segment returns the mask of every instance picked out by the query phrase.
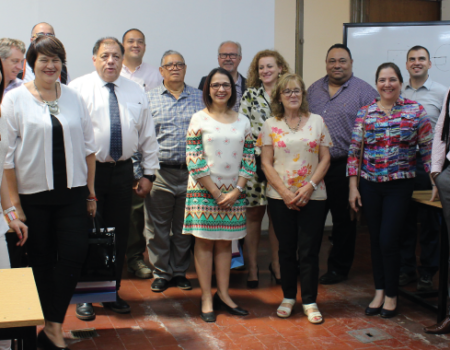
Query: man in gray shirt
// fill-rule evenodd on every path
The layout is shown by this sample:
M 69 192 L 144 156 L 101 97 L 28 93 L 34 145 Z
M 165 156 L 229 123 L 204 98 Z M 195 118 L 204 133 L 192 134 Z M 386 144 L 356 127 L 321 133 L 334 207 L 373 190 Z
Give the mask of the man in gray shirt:
M 398 285 L 403 286 L 417 280 L 416 268 L 419 273 L 419 279 L 417 286 L 417 291 L 428 291 L 433 289 L 432 278 L 437 271 L 439 264 L 439 218 L 437 213 L 427 208 L 419 208 L 417 204 L 411 204 L 405 226 L 405 230 L 401 250 L 401 268 Z M 418 102 L 424 106 L 434 130 L 448 89 L 439 83 L 432 81 L 428 74 L 428 70 L 432 67 L 429 52 L 424 46 L 414 46 L 408 51 L 406 65 L 410 78 L 402 94 L 403 97 Z M 414 190 L 431 190 L 432 186 L 429 176 L 424 170 L 422 158 L 417 151 L 417 166 Z M 420 221 L 420 236 L 419 241 L 421 246 L 420 261 L 421 265 L 417 268 L 416 261 L 417 221 Z

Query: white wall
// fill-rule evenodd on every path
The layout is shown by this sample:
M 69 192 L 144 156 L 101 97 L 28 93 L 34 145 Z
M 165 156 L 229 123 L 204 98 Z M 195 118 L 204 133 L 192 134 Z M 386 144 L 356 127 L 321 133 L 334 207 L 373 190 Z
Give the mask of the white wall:
M 274 47 L 274 18 L 275 0 L 192 0 L 188 1 L 132 0 L 123 1 L 115 0 L 80 0 L 72 1 L 50 0 L 16 0 L 10 5 L 19 11 L 10 12 L 4 9 L 0 27 L 0 37 L 9 37 L 23 40 L 28 46 L 32 25 L 44 21 L 53 25 L 57 36 L 64 44 L 67 52 L 69 72 L 72 78 L 88 73 L 94 69 L 91 61 L 93 45 L 98 38 L 105 36 L 116 36 L 120 41 L 124 32 L 133 27 L 139 28 L 146 34 L 147 50 L 144 61 L 158 67 L 163 52 L 169 49 L 180 51 L 184 55 L 188 67 L 186 78 L 187 83 L 197 87 L 201 77 L 217 66 L 217 48 L 222 41 L 229 40 L 239 41 L 244 49 L 240 70 L 245 75 L 252 58 L 257 51 Z

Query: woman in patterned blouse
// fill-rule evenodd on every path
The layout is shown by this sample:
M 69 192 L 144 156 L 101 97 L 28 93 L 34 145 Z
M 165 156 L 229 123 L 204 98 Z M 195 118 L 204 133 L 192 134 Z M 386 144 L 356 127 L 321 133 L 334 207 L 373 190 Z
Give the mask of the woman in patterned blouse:
M 319 255 L 325 219 L 326 191 L 323 179 L 330 165 L 330 156 L 329 149 L 332 145 L 331 138 L 322 117 L 309 112 L 304 82 L 297 74 L 287 74 L 281 77 L 272 95 L 272 109 L 274 117 L 265 121 L 257 142 L 257 147 L 261 147 L 262 167 L 268 181 L 267 188 L 268 205 L 279 244 L 279 257 L 281 272 L 281 282 L 284 298 L 277 311 L 278 316 L 284 318 L 289 317 L 295 303 L 297 291 L 297 272 L 299 272 L 302 299 L 304 312 L 311 323 L 321 323 L 323 319 L 316 303 L 318 289 Z
M 277 51 L 269 50 L 264 50 L 257 53 L 253 59 L 248 71 L 247 88 L 241 100 L 240 113 L 244 114 L 250 120 L 254 141 L 257 139 L 264 121 L 272 116 L 271 105 L 271 94 L 280 76 L 290 71 L 288 64 L 285 60 Z M 247 284 L 247 288 L 257 288 L 259 283 L 258 278 L 258 271 L 257 260 L 258 248 L 261 232 L 261 224 L 267 208 L 266 187 L 266 180 L 259 178 L 257 173 L 254 177 L 247 182 L 247 198 L 248 202 L 247 215 L 247 236 L 245 239 L 245 243 L 248 253 L 248 261 L 247 261 L 249 273 Z M 278 252 L 278 242 L 274 232 L 271 218 L 269 217 L 269 237 L 271 248 L 271 262 L 268 268 L 278 284 L 280 284 L 280 278 Z M 260 150 L 256 148 L 255 155 L 257 163 L 257 167 L 260 167 Z
M 349 152 L 346 175 L 350 177 L 350 193 L 349 198 L 350 206 L 356 211 L 362 205 L 368 223 L 371 241 L 371 253 L 375 287 L 375 297 L 364 312 L 369 316 L 379 314 L 383 317 L 394 317 L 397 309 L 398 279 L 400 268 L 400 245 L 402 226 L 405 221 L 414 186 L 417 145 L 420 150 L 426 171 L 430 172 L 430 162 L 432 139 L 432 128 L 423 106 L 416 102 L 404 98 L 400 96 L 403 79 L 399 68 L 393 63 L 384 63 L 378 67 L 376 74 L 376 87 L 381 97 L 359 111 L 356 120 Z M 364 141 L 363 162 L 359 164 L 360 150 Z M 358 191 L 357 176 L 359 166 L 361 166 L 361 177 Z

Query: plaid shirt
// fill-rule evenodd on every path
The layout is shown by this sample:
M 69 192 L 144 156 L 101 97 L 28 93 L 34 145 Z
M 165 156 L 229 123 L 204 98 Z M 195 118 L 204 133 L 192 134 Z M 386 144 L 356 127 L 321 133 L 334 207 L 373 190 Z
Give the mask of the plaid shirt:
M 312 113 L 319 114 L 323 118 L 332 138 L 333 146 L 330 150 L 331 159 L 334 160 L 342 158 L 347 158 L 353 129 L 357 114 L 360 108 L 367 105 L 378 96 L 377 91 L 366 82 L 352 75 L 352 76 L 347 82 L 343 84 L 333 97 L 330 97 L 328 86 L 328 75 L 320 79 L 314 83 L 308 88 L 307 95 L 310 110 Z
M 178 100 L 162 85 L 149 91 L 147 95 L 149 102 L 149 112 L 153 117 L 157 139 L 159 146 L 159 161 L 166 164 L 178 165 L 186 162 L 186 137 L 191 118 L 193 114 L 205 108 L 202 98 L 202 92 L 196 88 L 186 85 Z M 137 179 L 141 177 L 139 162 L 139 155 L 133 155 L 135 178 Z

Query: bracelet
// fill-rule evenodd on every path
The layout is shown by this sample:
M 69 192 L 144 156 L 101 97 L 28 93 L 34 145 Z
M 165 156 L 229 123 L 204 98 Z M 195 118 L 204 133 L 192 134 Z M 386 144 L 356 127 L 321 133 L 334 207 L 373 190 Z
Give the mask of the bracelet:
M 19 218 L 18 217 L 16 211 L 14 210 L 15 211 L 11 211 L 4 215 L 5 219 L 6 220 L 8 225 L 14 220 Z
M 430 186 L 434 187 L 437 185 L 433 184 Z
M 89 202 L 95 202 L 93 201 L 97 202 L 98 200 L 96 196 L 92 196 L 94 197 L 88 197 L 86 200 Z
M 222 195 L 222 191 L 219 196 L 216 198 L 215 197 L 216 202 Z
M 317 190 L 318 187 L 317 184 L 316 184 L 311 180 L 309 183 L 313 186 L 314 190 Z
M 11 207 L 7 209 L 4 211 L 4 215 L 5 215 L 13 211 L 17 211 L 16 210 L 15 206 L 11 206 Z
M 240 186 L 238 185 L 237 184 L 235 188 L 236 188 L 241 192 L 239 193 L 243 193 L 244 189 Z

